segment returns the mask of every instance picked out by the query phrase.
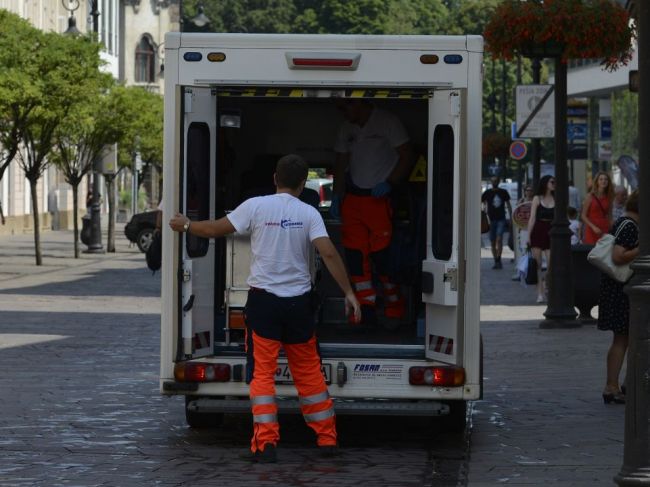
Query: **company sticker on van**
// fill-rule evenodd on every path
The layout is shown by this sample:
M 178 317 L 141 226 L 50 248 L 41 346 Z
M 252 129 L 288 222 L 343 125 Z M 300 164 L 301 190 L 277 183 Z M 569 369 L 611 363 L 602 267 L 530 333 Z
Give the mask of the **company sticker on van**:
M 394 364 L 383 364 L 368 362 L 364 362 L 360 363 L 355 363 L 351 379 L 356 380 L 373 380 L 377 379 L 386 380 L 402 380 L 402 376 L 404 369 L 404 365 Z

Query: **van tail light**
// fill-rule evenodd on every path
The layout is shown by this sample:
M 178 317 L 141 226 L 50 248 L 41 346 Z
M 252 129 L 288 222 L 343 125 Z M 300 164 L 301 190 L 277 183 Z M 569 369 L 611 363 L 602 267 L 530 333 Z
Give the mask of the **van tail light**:
M 325 193 L 324 186 L 321 185 L 319 188 L 319 197 L 321 202 L 325 201 Z
M 229 364 L 193 362 L 176 363 L 174 369 L 174 375 L 177 382 L 226 382 L 230 380 L 231 374 L 231 368 Z
M 286 52 L 285 57 L 289 69 L 310 69 L 333 70 L 356 70 L 359 64 L 361 53 L 340 52 Z
M 465 381 L 465 372 L 464 368 L 455 366 L 427 366 L 425 367 L 411 367 L 409 370 L 409 383 L 412 385 L 424 385 L 440 387 L 455 387 L 464 385 Z

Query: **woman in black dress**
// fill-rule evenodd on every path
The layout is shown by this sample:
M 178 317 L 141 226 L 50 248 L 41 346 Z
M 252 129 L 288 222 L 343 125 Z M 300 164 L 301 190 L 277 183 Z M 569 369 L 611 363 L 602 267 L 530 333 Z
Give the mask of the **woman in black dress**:
M 555 202 L 554 198 L 555 180 L 553 176 L 547 175 L 540 179 L 536 194 L 532 199 L 530 216 L 528 224 L 529 245 L 533 256 L 537 263 L 538 274 L 537 293 L 537 303 L 541 303 L 545 301 L 545 286 L 541 271 L 542 265 L 542 254 L 547 262 L 547 272 L 550 261 L 550 238 L 549 233 L 554 214 Z
M 613 340 L 607 355 L 607 374 L 606 385 L 603 391 L 603 399 L 605 403 L 625 403 L 625 396 L 619 387 L 619 376 L 628 345 L 629 317 L 630 306 L 628 297 L 623 290 L 624 285 L 602 273 L 599 298 L 599 308 L 598 329 L 613 331 Z M 639 251 L 638 208 L 638 192 L 634 191 L 627 200 L 625 214 L 615 222 L 610 231 L 613 236 L 618 231 L 612 255 L 612 259 L 615 264 L 620 265 L 629 263 L 637 257 Z

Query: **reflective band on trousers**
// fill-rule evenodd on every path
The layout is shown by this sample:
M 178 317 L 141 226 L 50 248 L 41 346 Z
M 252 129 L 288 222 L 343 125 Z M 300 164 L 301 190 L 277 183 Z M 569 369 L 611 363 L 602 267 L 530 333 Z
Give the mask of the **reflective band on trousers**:
M 400 301 L 400 299 L 398 295 L 394 294 L 387 296 L 389 302 L 395 302 Z
M 391 290 L 396 288 L 396 285 L 388 282 L 383 283 L 384 290 Z
M 324 392 L 310 396 L 300 397 L 299 401 L 301 405 L 310 405 L 317 404 L 324 401 L 328 399 L 329 397 L 328 391 L 324 391 Z
M 329 409 L 315 413 L 309 414 L 305 414 L 303 415 L 306 422 L 312 422 L 321 421 L 329 418 L 335 416 L 334 410 L 330 407 Z
M 256 405 L 263 405 L 274 404 L 275 402 L 275 397 L 273 396 L 253 396 L 255 397 L 251 397 L 250 402 L 251 400 L 251 405 L 255 406 Z
M 360 291 L 365 290 L 372 289 L 372 282 L 370 281 L 361 281 L 363 282 L 359 282 L 353 283 L 354 285 L 355 290 Z
M 255 423 L 276 423 L 278 422 L 276 414 L 262 414 L 260 415 L 255 415 L 254 414 L 253 419 Z

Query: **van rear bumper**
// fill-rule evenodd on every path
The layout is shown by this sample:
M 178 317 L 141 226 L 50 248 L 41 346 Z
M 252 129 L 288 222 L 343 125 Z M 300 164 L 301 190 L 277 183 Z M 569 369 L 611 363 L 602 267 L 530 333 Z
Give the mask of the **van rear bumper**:
M 337 415 L 387 415 L 410 416 L 438 416 L 450 414 L 450 406 L 439 401 L 406 401 L 384 400 L 340 400 L 334 399 L 334 408 Z M 200 398 L 188 401 L 187 410 L 198 413 L 241 413 L 250 411 L 250 401 L 239 399 L 225 399 Z M 300 414 L 299 402 L 294 399 L 287 399 L 277 398 L 278 408 L 280 413 Z

